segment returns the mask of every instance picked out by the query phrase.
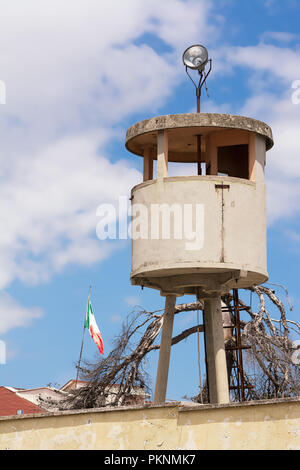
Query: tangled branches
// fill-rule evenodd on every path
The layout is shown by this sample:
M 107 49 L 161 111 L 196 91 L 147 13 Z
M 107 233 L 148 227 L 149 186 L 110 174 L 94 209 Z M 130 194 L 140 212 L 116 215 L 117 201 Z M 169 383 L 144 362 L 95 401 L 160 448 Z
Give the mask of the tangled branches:
M 299 366 L 293 362 L 293 355 L 295 351 L 295 347 L 290 337 L 290 332 L 291 326 L 299 336 L 300 330 L 299 325 L 295 322 L 287 319 L 285 309 L 282 303 L 273 291 L 263 286 L 253 287 L 253 291 L 257 294 L 260 304 L 260 308 L 259 312 L 255 314 L 249 308 L 248 312 L 252 319 L 244 326 L 243 341 L 250 346 L 254 359 L 257 363 L 259 371 L 259 375 L 256 386 L 256 394 L 261 398 L 268 398 L 300 395 L 300 385 Z M 269 298 L 279 312 L 279 319 L 271 318 L 266 308 L 266 304 L 265 297 Z
M 154 343 L 161 330 L 163 322 L 162 311 L 152 312 L 141 310 L 131 314 L 123 325 L 121 333 L 115 340 L 113 349 L 105 358 L 94 364 L 86 362 L 80 371 L 82 378 L 88 382 L 88 386 L 77 389 L 61 403 L 61 408 L 73 408 L 77 409 L 107 406 L 119 406 L 133 402 L 137 403 L 139 399 L 145 396 L 149 390 L 147 385 L 149 381 L 145 367 L 145 357 L 149 352 L 159 349 L 159 345 Z M 179 335 L 173 338 L 172 345 L 176 344 L 197 331 L 203 331 L 203 325 L 197 325 L 184 331 Z M 175 314 L 186 311 L 191 311 L 202 308 L 202 304 L 198 302 L 187 304 L 182 304 L 175 307 Z
M 95 363 L 86 363 L 80 369 L 81 378 L 86 380 L 88 384 L 73 391 L 61 404 L 61 408 L 71 408 L 76 409 L 106 406 L 120 406 L 144 399 L 149 391 L 148 387 L 149 379 L 147 375 L 145 360 L 147 355 L 160 347 L 156 340 L 161 330 L 163 322 L 162 311 L 150 312 L 143 310 L 139 310 L 132 313 L 122 327 L 122 331 L 115 341 L 114 346 L 108 356 Z M 291 358 L 294 351 L 290 335 L 291 326 L 300 335 L 300 326 L 295 322 L 288 320 L 282 303 L 273 291 L 262 286 L 250 289 L 258 295 L 260 307 L 256 314 L 239 299 L 240 305 L 247 311 L 248 319 L 241 322 L 243 328 L 242 341 L 244 345 L 251 346 L 251 351 L 248 355 L 247 366 L 244 371 L 246 383 L 251 383 L 249 369 L 257 368 L 255 387 L 249 395 L 249 399 L 259 399 L 283 396 L 294 396 L 300 394 L 299 367 L 293 364 Z M 229 375 L 233 373 L 233 358 L 229 350 L 233 340 L 227 327 L 224 331 L 224 338 L 227 349 L 227 363 Z M 172 346 L 196 332 L 203 332 L 203 325 L 199 324 L 183 331 L 172 339 Z M 187 311 L 203 310 L 202 302 L 195 302 L 175 306 L 175 315 Z M 279 319 L 273 319 L 268 312 L 266 306 L 266 298 L 270 299 L 279 312 Z M 228 325 L 229 319 L 223 314 L 223 325 Z M 230 301 L 230 295 L 223 298 L 225 303 Z M 199 396 L 205 396 L 205 385 Z

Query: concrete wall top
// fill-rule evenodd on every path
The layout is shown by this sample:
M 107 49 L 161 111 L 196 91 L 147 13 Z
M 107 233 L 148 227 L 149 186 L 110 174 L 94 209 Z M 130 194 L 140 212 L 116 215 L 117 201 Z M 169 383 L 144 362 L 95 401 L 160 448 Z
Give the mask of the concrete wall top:
M 153 406 L 76 410 L 28 416 L 24 415 L 0 418 L 0 450 L 8 449 L 13 450 L 114 450 L 210 450 L 300 450 L 300 397 L 226 405 L 199 405 L 176 402 L 161 406 Z
M 157 145 L 157 132 L 163 130 L 168 130 L 169 148 L 169 161 L 194 161 L 195 147 L 195 137 L 200 134 L 206 136 L 218 131 L 252 132 L 262 136 L 266 139 L 266 150 L 270 149 L 274 146 L 272 131 L 268 125 L 261 121 L 256 120 L 252 118 L 227 114 L 207 113 L 191 113 L 187 114 L 168 115 L 155 117 L 141 121 L 133 125 L 127 130 L 126 137 L 126 149 L 139 156 L 143 156 L 145 148 L 149 147 L 155 149 Z M 153 157 L 156 158 L 155 151 Z

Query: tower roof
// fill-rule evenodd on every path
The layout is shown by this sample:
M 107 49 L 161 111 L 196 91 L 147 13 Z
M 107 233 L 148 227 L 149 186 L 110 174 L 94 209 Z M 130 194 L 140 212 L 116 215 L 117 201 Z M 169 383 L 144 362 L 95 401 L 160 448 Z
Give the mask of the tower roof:
M 248 117 L 225 114 L 197 113 L 189 114 L 181 114 L 160 116 L 141 121 L 131 126 L 128 130 L 126 136 L 126 149 L 139 156 L 143 156 L 145 148 L 149 147 L 156 150 L 157 144 L 157 132 L 161 130 L 168 130 L 169 150 L 168 161 L 183 162 L 193 162 L 197 161 L 197 155 L 195 151 L 195 140 L 197 135 L 207 136 L 213 132 L 228 130 L 235 132 L 253 132 L 266 138 L 266 150 L 272 149 L 274 142 L 271 128 L 263 122 Z M 156 158 L 156 151 L 153 151 L 153 158 Z

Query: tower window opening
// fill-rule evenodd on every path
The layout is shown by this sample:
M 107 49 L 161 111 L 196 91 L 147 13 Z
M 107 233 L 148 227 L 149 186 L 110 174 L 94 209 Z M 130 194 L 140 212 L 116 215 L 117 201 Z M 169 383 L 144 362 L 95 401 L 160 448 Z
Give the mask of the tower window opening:
M 168 176 L 172 177 L 173 176 L 192 176 L 197 175 L 197 163 L 193 163 L 175 162 L 169 162 L 168 169 Z
M 218 175 L 225 175 L 240 178 L 249 179 L 249 149 L 247 143 L 242 145 L 223 146 L 218 147 Z

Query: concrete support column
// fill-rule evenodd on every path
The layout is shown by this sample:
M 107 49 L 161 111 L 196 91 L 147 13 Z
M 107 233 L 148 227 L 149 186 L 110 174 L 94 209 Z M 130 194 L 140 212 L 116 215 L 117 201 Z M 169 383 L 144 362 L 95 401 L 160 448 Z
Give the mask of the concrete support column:
M 153 180 L 153 160 L 152 149 L 149 147 L 147 147 L 144 151 L 144 158 L 143 177 L 143 181 Z
M 154 399 L 154 404 L 164 403 L 166 399 L 166 395 L 168 378 L 170 355 L 172 336 L 174 316 L 174 312 L 176 301 L 176 295 L 167 295 L 166 298 L 161 338 L 159 357 L 156 380 Z
M 223 403 L 229 403 L 229 392 L 226 359 L 221 305 L 221 296 L 204 300 L 205 341 L 206 345 L 207 365 L 207 371 L 209 387 L 209 395 L 210 403 L 220 404 Z
M 255 182 L 256 180 L 256 134 L 252 133 L 249 133 L 249 151 L 248 156 L 249 154 L 248 162 L 248 166 L 249 180 Z
M 208 151 L 210 162 L 209 160 L 210 170 L 210 175 L 218 175 L 218 149 L 216 143 L 212 137 L 211 135 L 208 139 L 208 144 L 209 146 Z
M 160 130 L 162 131 L 158 131 L 157 138 L 157 179 L 160 180 L 166 177 L 168 177 L 168 134 L 166 130 Z

